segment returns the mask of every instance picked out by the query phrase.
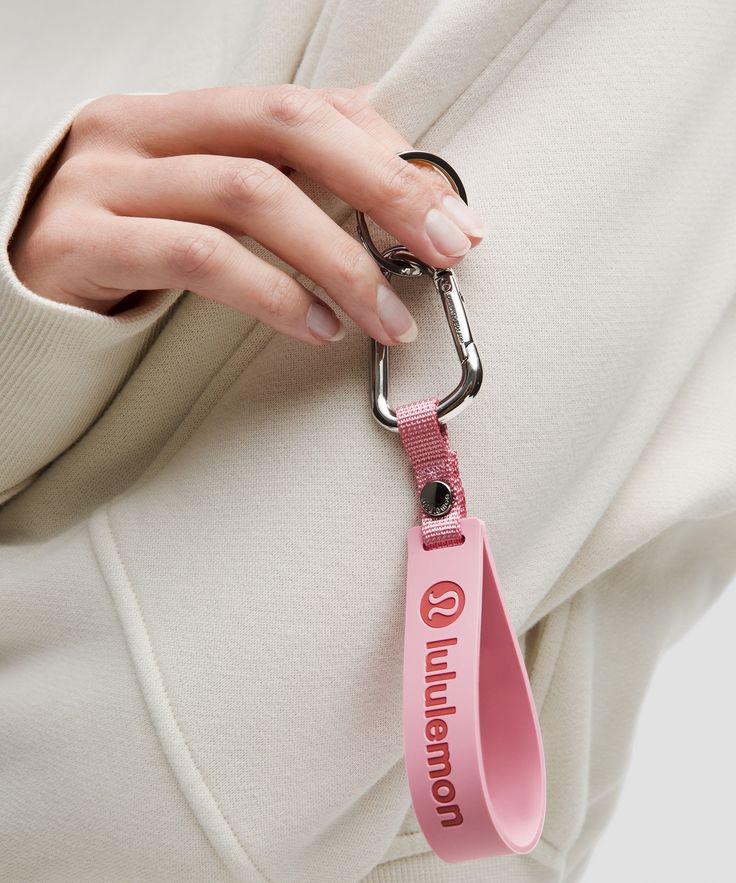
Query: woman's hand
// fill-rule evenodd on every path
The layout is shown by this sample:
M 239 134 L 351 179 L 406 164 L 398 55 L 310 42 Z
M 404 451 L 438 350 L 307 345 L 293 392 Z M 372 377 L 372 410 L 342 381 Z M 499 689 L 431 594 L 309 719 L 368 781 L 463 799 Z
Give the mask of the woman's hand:
M 131 292 L 164 288 L 184 288 L 242 311 L 301 341 L 314 344 L 341 338 L 345 331 L 333 310 L 285 272 L 252 254 L 233 237 L 247 234 L 319 285 L 367 334 L 388 345 L 415 339 L 415 321 L 364 248 L 311 201 L 287 176 L 291 168 L 304 173 L 370 217 L 428 265 L 454 267 L 485 234 L 481 224 L 438 172 L 409 163 L 395 154 L 413 147 L 370 106 L 365 97 L 369 88 L 316 90 L 290 85 L 272 87 L 215 87 L 157 95 L 106 95 L 85 105 L 76 117 L 49 179 L 22 217 L 9 246 L 14 272 L 27 288 L 42 296 L 107 314 Z

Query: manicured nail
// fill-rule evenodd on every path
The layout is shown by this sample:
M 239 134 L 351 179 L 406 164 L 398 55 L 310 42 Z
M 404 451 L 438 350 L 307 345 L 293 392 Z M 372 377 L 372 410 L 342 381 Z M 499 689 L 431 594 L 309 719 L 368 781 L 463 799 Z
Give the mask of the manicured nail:
M 319 303 L 313 301 L 308 310 L 306 316 L 306 324 L 315 336 L 323 340 L 336 341 L 342 338 L 345 333 L 345 328 L 337 317 L 331 310 Z
M 377 312 L 382 325 L 389 336 L 403 342 L 411 342 L 416 338 L 418 330 L 414 319 L 401 300 L 395 292 L 387 286 L 379 283 L 377 297 Z
M 471 249 L 471 241 L 451 219 L 436 208 L 431 208 L 427 214 L 425 221 L 425 230 L 434 247 L 443 254 L 452 257 L 459 257 L 464 255 Z
M 445 195 L 442 201 L 445 211 L 467 236 L 480 239 L 487 235 L 488 230 L 476 215 L 460 197 L 452 194 Z

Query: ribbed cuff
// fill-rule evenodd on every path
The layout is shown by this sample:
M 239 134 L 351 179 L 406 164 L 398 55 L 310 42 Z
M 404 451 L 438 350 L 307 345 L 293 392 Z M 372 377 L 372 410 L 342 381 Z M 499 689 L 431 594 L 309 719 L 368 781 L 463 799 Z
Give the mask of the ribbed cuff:
M 80 102 L 65 114 L 48 132 L 32 153 L 28 155 L 15 175 L 5 180 L 0 190 L 0 320 L 3 333 L 7 330 L 7 323 L 20 321 L 34 327 L 36 333 L 48 339 L 48 344 L 53 345 L 55 340 L 64 341 L 65 345 L 90 346 L 106 349 L 144 332 L 167 311 L 182 293 L 182 289 L 162 289 L 146 293 L 140 304 L 116 314 L 106 315 L 80 307 L 58 302 L 38 295 L 24 286 L 15 274 L 8 256 L 8 243 L 17 225 L 33 183 L 51 157 L 63 142 L 74 119 L 81 109 L 97 97 L 93 96 Z M 123 93 L 128 94 L 166 94 L 162 93 Z

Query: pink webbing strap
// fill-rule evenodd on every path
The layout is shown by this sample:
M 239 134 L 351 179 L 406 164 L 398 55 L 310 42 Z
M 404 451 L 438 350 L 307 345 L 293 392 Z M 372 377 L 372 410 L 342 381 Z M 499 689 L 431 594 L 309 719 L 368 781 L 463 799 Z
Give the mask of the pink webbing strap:
M 434 397 L 397 406 L 396 412 L 400 438 L 409 456 L 419 494 L 427 482 L 434 480 L 444 481 L 452 488 L 454 503 L 446 515 L 437 517 L 428 516 L 422 509 L 422 532 L 424 544 L 428 548 L 458 544 L 462 542 L 460 519 L 466 516 L 466 500 L 460 476 L 457 454 L 450 446 L 446 424 L 437 419 L 438 398 Z
M 420 493 L 427 481 L 445 481 L 455 496 L 449 510 L 433 517 L 423 514 L 422 523 L 408 530 L 403 683 L 403 729 L 405 762 L 413 806 L 422 831 L 434 852 L 444 861 L 455 862 L 507 853 L 527 853 L 538 843 L 544 821 L 546 786 L 541 735 L 522 653 L 504 603 L 483 520 L 468 515 L 455 452 L 449 446 L 446 425 L 437 419 L 437 398 L 401 405 L 396 410 L 401 438 L 410 458 Z

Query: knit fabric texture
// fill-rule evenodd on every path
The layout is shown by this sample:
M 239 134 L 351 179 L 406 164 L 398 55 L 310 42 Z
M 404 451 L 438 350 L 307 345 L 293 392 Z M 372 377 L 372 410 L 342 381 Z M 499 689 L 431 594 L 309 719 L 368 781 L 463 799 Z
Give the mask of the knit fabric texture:
M 4 15 L 0 51 L 6 84 L 0 188 L 0 880 L 69 883 L 243 880 L 276 883 L 576 883 L 613 810 L 626 770 L 637 714 L 662 652 L 696 621 L 736 572 L 736 127 L 735 4 L 721 0 L 658 5 L 637 0 L 276 0 L 169 0 L 96 6 L 69 0 L 48 27 L 39 27 L 30 3 Z M 348 333 L 337 343 L 311 348 L 238 311 L 181 289 L 149 292 L 131 309 L 107 316 L 44 299 L 20 283 L 6 249 L 31 189 L 86 101 L 100 95 L 286 82 L 316 87 L 374 84 L 370 101 L 415 146 L 447 158 L 491 233 L 456 269 L 484 365 L 483 389 L 450 429 L 473 515 L 485 521 L 511 621 L 523 648 L 542 728 L 548 779 L 547 815 L 541 841 L 531 854 L 446 865 L 432 853 L 412 813 L 402 754 L 401 699 L 406 531 L 417 522 L 416 486 L 400 437 L 377 426 L 369 404 L 370 341 L 341 311 Z M 443 394 L 456 355 L 431 283 L 395 283 L 420 328 L 416 341 L 392 348 L 394 401 L 411 402 Z M 297 171 L 291 179 L 344 229 L 355 235 L 354 209 Z M 245 234 L 238 242 L 268 261 L 276 257 Z

